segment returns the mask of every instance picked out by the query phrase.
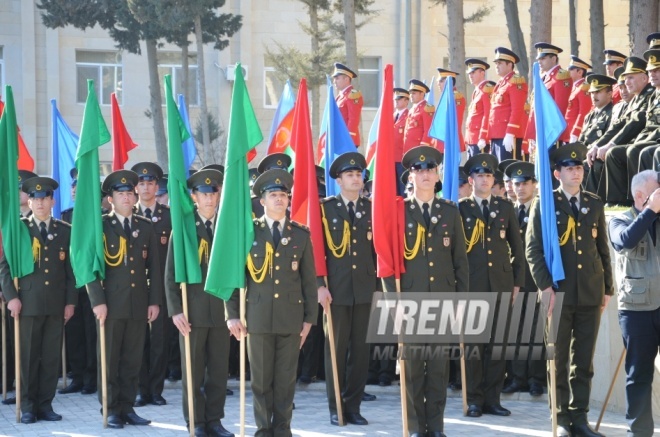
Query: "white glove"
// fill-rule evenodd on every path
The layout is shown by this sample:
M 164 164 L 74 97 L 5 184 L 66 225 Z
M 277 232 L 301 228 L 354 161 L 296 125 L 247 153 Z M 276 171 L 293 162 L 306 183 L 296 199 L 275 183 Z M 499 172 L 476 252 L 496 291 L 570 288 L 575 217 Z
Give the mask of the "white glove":
M 513 150 L 514 145 L 515 141 L 515 138 L 513 134 L 506 134 L 503 140 L 503 147 L 504 145 L 506 151 L 508 152 L 512 152 Z
M 486 145 L 486 141 L 483 139 L 479 139 L 477 145 L 480 150 L 482 150 L 484 149 Z
M 578 136 L 574 135 L 570 135 L 569 141 L 570 143 L 574 143 L 578 141 Z

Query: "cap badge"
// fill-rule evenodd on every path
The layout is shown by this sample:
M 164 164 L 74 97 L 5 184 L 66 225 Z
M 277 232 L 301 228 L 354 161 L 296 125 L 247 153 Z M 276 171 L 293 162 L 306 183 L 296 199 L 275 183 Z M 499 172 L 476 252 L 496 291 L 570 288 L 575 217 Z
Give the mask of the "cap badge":
M 148 172 L 149 171 L 145 168 L 141 171 L 143 172 L 141 173 L 146 175 Z
M 658 61 L 656 61 L 656 57 L 652 55 L 650 57 L 649 55 L 649 60 L 648 62 L 652 64 L 654 64 Z
M 208 185 L 212 184 L 211 183 L 211 182 L 210 178 L 206 178 L 205 180 L 205 184 Z
M 570 158 L 576 158 L 577 156 L 576 152 L 574 151 L 572 151 L 570 156 L 572 157 Z
M 593 86 L 596 87 L 599 85 L 599 81 L 596 79 L 595 78 L 592 82 Z
M 517 174 L 518 175 L 522 175 L 522 169 L 518 169 Z
M 35 187 L 36 190 L 39 191 L 42 189 L 41 185 L 37 184 Z
M 427 158 L 423 155 L 420 155 L 419 160 L 419 161 L 424 162 L 426 159 Z
M 483 161 L 482 164 L 483 167 L 487 167 L 487 162 L 485 161 Z
M 355 160 L 353 159 L 352 159 L 348 162 L 352 165 L 356 164 L 355 163 Z
M 281 182 L 279 178 L 276 178 L 275 181 L 276 184 L 280 184 Z
M 276 165 L 282 165 L 282 160 L 280 160 L 278 159 L 276 163 L 278 164 Z
M 121 178 L 120 182 L 122 183 L 126 183 L 126 181 L 127 183 L 126 178 Z

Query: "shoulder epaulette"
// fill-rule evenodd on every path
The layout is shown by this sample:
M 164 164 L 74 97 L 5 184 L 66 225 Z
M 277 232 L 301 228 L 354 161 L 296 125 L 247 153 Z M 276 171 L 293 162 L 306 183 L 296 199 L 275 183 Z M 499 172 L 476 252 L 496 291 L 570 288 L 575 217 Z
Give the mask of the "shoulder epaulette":
M 435 111 L 435 106 L 433 105 L 427 104 L 424 109 L 425 112 L 430 113 L 434 113 Z
M 600 200 L 602 199 L 597 194 L 584 190 L 583 189 L 583 194 L 593 199 L 601 201 Z
M 357 90 L 353 89 L 352 89 L 349 94 L 348 97 L 350 99 L 359 99 L 361 96 L 361 92 Z
M 469 197 L 466 197 L 459 199 L 459 204 L 463 204 L 467 202 L 472 202 L 472 199 Z
M 290 222 L 293 226 L 303 230 L 309 233 L 310 232 L 308 227 L 295 221 L 290 221 Z
M 26 223 L 29 221 L 29 217 L 21 217 L 20 220 Z
M 510 78 L 509 82 L 516 85 L 526 84 L 526 80 L 524 76 L 515 74 Z
M 159 204 L 159 207 L 161 207 L 167 210 L 170 210 L 170 206 L 168 205 L 163 204 Z
M 487 94 L 492 94 L 493 91 L 495 86 L 496 86 L 496 83 L 491 81 L 487 81 L 484 85 L 483 84 L 482 91 Z
M 64 221 L 58 219 L 54 219 L 53 217 L 54 222 L 57 223 L 57 224 L 67 228 L 71 228 L 71 224 L 68 223 Z
M 360 196 L 360 199 L 364 201 L 371 202 L 372 202 L 372 199 L 370 197 Z
M 67 213 L 73 210 L 73 207 L 66 209 L 62 211 L 61 210 L 61 214 Z
M 560 68 L 557 73 L 555 77 L 559 80 L 566 80 L 570 79 L 570 73 L 566 70 Z
M 455 206 L 456 206 L 456 203 L 448 199 L 440 198 L 436 200 L 438 200 L 443 203 L 448 205 Z
M 325 203 L 329 202 L 333 200 L 336 200 L 336 197 L 334 196 L 328 196 L 330 197 L 326 197 L 321 200 L 321 203 Z
M 458 99 L 460 99 L 464 98 L 464 96 L 460 91 L 456 90 L 454 92 L 454 96 L 457 105 L 461 103 L 458 102 Z
M 581 91 L 587 93 L 590 87 L 589 83 L 585 82 L 581 84 L 580 89 Z
M 152 221 L 143 216 L 135 214 L 135 217 L 138 219 L 148 223 L 152 223 Z

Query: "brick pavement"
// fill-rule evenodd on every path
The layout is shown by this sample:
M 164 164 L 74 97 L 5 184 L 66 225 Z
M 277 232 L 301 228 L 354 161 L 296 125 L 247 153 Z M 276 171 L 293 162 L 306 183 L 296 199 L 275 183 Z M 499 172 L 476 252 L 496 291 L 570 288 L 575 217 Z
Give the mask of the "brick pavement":
M 74 437 L 93 436 L 142 436 L 147 435 L 170 436 L 185 436 L 186 432 L 181 410 L 181 384 L 166 382 L 166 388 L 163 394 L 169 404 L 163 407 L 149 406 L 135 409 L 139 415 L 152 420 L 152 425 L 147 427 L 127 426 L 122 430 L 106 430 L 102 428 L 97 395 L 85 396 L 79 394 L 57 395 L 53 404 L 55 411 L 65 416 L 61 422 L 39 422 L 29 425 L 15 423 L 15 414 L 13 406 L 0 405 L 0 436 L 45 436 L 62 435 Z M 295 398 L 296 407 L 292 424 L 294 436 L 307 437 L 340 436 L 401 436 L 401 417 L 398 386 L 385 387 L 367 386 L 367 391 L 378 396 L 376 401 L 362 403 L 362 413 L 369 421 L 371 425 L 338 427 L 330 425 L 324 383 L 319 382 L 304 386 L 298 386 Z M 502 404 L 513 412 L 511 417 L 484 416 L 476 419 L 462 417 L 460 393 L 450 393 L 445 414 L 445 433 L 449 436 L 549 436 L 550 424 L 546 398 L 533 399 L 527 394 L 503 395 Z M 228 384 L 236 393 L 227 398 L 225 418 L 222 423 L 230 430 L 237 433 L 239 429 L 238 392 L 238 381 L 232 380 Z M 600 430 L 607 436 L 626 436 L 625 418 L 623 414 L 607 412 Z M 255 429 L 252 413 L 251 397 L 248 384 L 246 392 L 246 435 L 252 435 Z M 593 408 L 590 418 L 593 424 L 597 418 L 600 408 Z

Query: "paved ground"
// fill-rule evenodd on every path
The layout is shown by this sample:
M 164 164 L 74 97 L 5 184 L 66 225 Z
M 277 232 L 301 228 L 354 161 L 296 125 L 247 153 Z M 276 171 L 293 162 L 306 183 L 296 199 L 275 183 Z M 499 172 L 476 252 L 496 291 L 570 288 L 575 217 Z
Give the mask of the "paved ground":
M 79 394 L 57 395 L 54 401 L 54 410 L 64 416 L 62 422 L 40 422 L 31 425 L 15 424 L 15 411 L 13 406 L 0 405 L 0 436 L 69 436 L 73 437 L 118 435 L 127 436 L 157 435 L 162 436 L 182 436 L 186 435 L 181 409 L 181 384 L 167 382 L 164 394 L 169 404 L 163 407 L 149 406 L 137 409 L 138 414 L 153 421 L 150 427 L 127 426 L 122 430 L 103 430 L 96 395 L 84 396 Z M 342 436 L 401 436 L 401 416 L 398 386 L 387 387 L 367 386 L 368 391 L 379 396 L 376 401 L 363 403 L 362 413 L 371 423 L 367 426 L 354 426 L 338 427 L 330 425 L 324 383 L 314 383 L 304 387 L 298 387 L 295 399 L 296 407 L 293 418 L 293 435 L 303 437 Z M 476 419 L 469 419 L 462 416 L 460 394 L 450 393 L 445 414 L 445 433 L 450 436 L 550 436 L 550 420 L 545 397 L 533 400 L 528 394 L 515 394 L 504 397 L 501 403 L 512 411 L 512 416 L 506 418 L 486 416 Z M 238 381 L 230 381 L 230 387 L 235 389 L 235 395 L 228 397 L 226 407 L 227 416 L 223 423 L 229 430 L 239 433 L 239 410 Z M 626 436 L 625 415 L 607 412 L 599 430 L 608 436 Z M 251 396 L 248 385 L 246 415 L 246 435 L 252 435 L 255 429 L 252 414 Z M 593 425 L 598 416 L 599 408 L 594 408 L 590 417 Z

